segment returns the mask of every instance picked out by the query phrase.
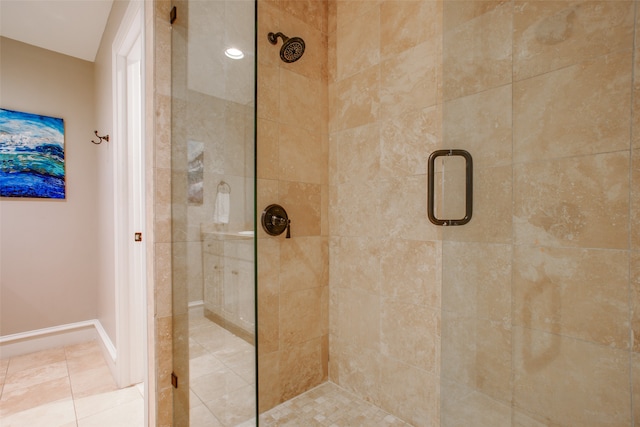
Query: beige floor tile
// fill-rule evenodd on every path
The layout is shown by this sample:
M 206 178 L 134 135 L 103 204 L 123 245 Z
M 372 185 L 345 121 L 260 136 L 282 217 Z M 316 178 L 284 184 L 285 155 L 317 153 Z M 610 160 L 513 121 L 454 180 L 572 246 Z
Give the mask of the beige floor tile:
M 77 399 L 88 396 L 117 390 L 117 386 L 105 362 L 103 366 L 102 366 L 77 372 L 71 372 L 70 376 L 72 391 L 74 399 Z
M 68 376 L 67 365 L 65 361 L 34 367 L 11 373 L 6 376 L 3 393 L 5 393 L 22 388 L 30 387 L 53 380 L 63 378 Z
M 1 392 L 1 388 L 5 381 L 5 379 L 9 362 L 9 359 L 2 359 L 4 360 L 0 360 L 0 394 Z
M 134 401 L 111 408 L 91 416 L 84 418 L 78 419 L 78 427 L 103 427 L 107 426 L 130 427 L 140 427 L 144 425 L 144 405 L 140 405 L 138 401 Z
M 2 417 L 2 427 L 66 427 L 71 425 L 75 425 L 75 415 L 73 402 L 70 398 L 65 400 L 51 403 L 20 412 L 6 417 Z
M 225 427 L 211 412 L 206 406 L 201 405 L 191 409 L 190 414 L 190 427 Z
M 254 386 L 246 386 L 237 390 L 224 394 L 216 399 L 204 403 L 214 415 L 218 419 L 226 426 L 235 426 L 255 416 L 256 410 L 255 405 L 256 395 Z
M 72 399 L 69 378 L 65 376 L 60 378 L 21 388 L 15 388 L 3 393 L 0 402 L 0 419 L 29 409 L 30 409 L 50 403 L 67 399 Z
M 17 372 L 29 369 L 31 369 L 65 361 L 65 354 L 63 348 L 57 348 L 28 354 L 11 358 L 8 365 L 7 376 Z
M 221 369 L 224 369 L 224 366 L 220 360 L 211 354 L 208 353 L 199 357 L 191 359 L 189 365 L 189 374 L 191 380 L 213 373 Z
M 93 395 L 74 400 L 76 413 L 78 419 L 86 418 L 122 405 L 126 403 L 137 402 L 143 406 L 144 404 L 143 398 L 138 389 L 134 386 L 114 391 Z

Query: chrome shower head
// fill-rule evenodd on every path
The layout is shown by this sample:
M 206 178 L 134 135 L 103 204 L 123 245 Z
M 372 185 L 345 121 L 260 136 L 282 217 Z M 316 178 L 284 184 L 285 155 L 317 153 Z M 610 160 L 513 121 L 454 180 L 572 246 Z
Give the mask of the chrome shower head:
M 305 49 L 305 41 L 299 37 L 295 37 L 289 38 L 280 32 L 276 33 L 270 32 L 268 35 L 269 42 L 274 45 L 277 44 L 278 37 L 282 37 L 283 43 L 280 52 L 280 56 L 283 61 L 287 63 L 291 63 L 296 61 L 302 57 Z

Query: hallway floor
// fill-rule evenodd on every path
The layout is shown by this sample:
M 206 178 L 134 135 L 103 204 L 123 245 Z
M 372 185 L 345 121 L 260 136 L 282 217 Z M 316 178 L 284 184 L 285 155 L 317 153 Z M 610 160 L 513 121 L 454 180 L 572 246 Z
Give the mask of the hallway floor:
M 144 423 L 144 403 L 142 385 L 118 390 L 97 342 L 86 343 L 58 348 L 20 356 L 0 361 L 0 426 L 5 427 L 142 427 Z

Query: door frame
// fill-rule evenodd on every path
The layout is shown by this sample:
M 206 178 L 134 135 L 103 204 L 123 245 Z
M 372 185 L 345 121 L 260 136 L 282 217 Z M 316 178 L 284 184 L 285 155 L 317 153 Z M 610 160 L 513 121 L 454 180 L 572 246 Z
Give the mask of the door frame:
M 116 327 L 116 378 L 119 388 L 142 382 L 145 386 L 145 425 L 148 425 L 148 371 L 146 367 L 148 351 L 147 328 L 147 308 L 146 260 L 144 237 L 142 242 L 134 242 L 134 231 L 145 232 L 145 149 L 145 113 L 144 1 L 132 0 L 127 8 L 112 45 L 112 72 L 114 137 L 113 144 L 114 223 Z

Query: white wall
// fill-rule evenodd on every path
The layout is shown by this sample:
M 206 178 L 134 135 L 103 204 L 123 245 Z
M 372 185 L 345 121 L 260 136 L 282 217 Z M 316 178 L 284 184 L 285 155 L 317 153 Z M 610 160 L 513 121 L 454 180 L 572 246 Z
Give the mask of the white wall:
M 98 241 L 100 213 L 98 179 L 98 156 L 102 148 L 91 143 L 94 129 L 104 132 L 109 130 L 97 128 L 95 117 L 94 64 L 8 39 L 0 37 L 0 106 L 4 108 L 63 118 L 65 127 L 66 200 L 0 198 L 0 336 L 96 318 L 98 311 L 98 292 L 100 256 Z

